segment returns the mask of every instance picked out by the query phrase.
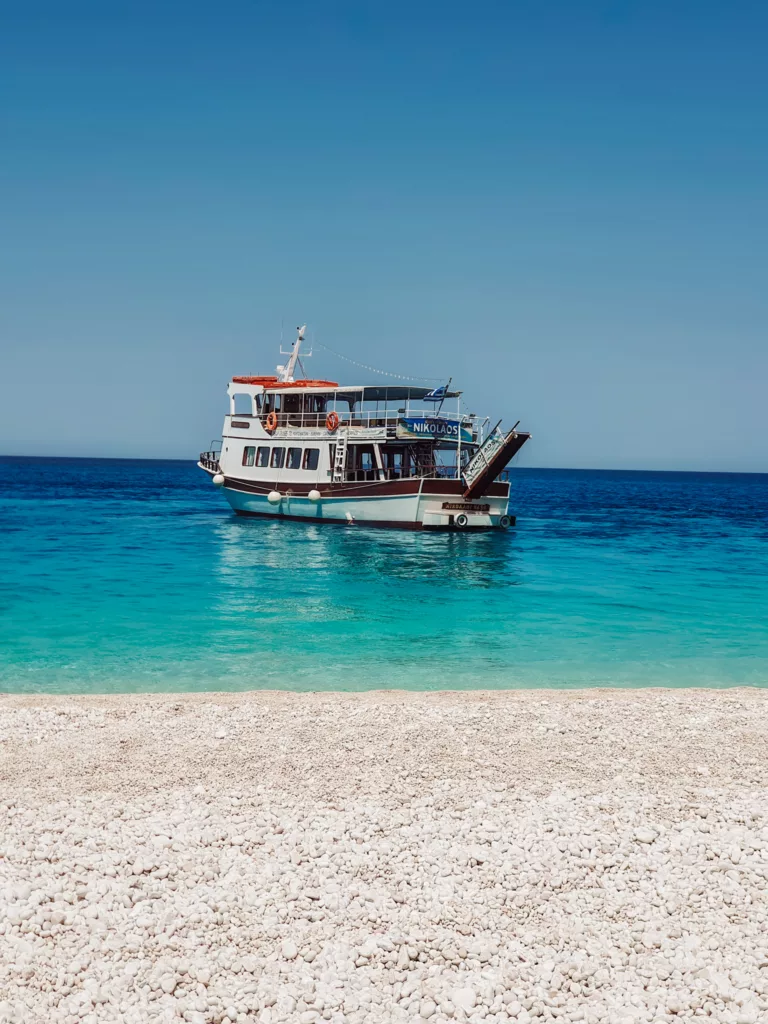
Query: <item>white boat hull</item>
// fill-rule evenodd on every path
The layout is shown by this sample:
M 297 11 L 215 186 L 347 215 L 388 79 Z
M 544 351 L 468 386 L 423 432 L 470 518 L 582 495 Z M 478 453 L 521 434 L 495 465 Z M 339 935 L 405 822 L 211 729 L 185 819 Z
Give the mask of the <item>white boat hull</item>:
M 464 530 L 502 528 L 511 525 L 507 514 L 508 490 L 506 485 L 497 486 L 503 493 L 472 502 L 463 501 L 459 481 L 443 481 L 416 480 L 399 482 L 402 493 L 387 493 L 387 482 L 369 484 L 358 489 L 367 492 L 356 497 L 354 485 L 338 488 L 344 492 L 335 497 L 327 488 L 315 502 L 306 494 L 293 493 L 288 489 L 275 501 L 275 491 L 266 489 L 260 494 L 247 482 L 226 478 L 222 490 L 233 510 L 240 515 L 347 525 L 361 524 L 410 529 L 451 529 Z M 441 493 L 429 492 L 431 482 Z

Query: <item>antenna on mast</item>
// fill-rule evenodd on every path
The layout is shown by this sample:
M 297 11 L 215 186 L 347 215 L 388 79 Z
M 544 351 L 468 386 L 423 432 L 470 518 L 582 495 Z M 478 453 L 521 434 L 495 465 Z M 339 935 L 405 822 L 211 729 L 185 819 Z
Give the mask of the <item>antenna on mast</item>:
M 284 352 L 281 346 L 280 351 L 281 354 L 290 356 L 288 362 L 283 366 L 277 366 L 278 379 L 281 384 L 294 381 L 294 373 L 297 362 L 301 366 L 299 359 L 300 349 L 306 333 L 307 324 L 297 328 L 297 338 L 292 344 L 292 349 L 288 352 Z

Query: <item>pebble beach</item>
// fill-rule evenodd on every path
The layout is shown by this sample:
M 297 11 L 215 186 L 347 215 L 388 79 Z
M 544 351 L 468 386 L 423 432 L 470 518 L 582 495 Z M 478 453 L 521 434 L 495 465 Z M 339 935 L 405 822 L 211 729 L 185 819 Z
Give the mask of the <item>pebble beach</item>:
M 752 690 L 640 690 L 189 694 L 68 697 L 1 696 L 0 706 L 0 1023 L 173 1024 L 446 1022 L 577 1021 L 617 1024 L 705 1019 L 730 1024 L 757 1024 L 768 1017 L 768 692 Z

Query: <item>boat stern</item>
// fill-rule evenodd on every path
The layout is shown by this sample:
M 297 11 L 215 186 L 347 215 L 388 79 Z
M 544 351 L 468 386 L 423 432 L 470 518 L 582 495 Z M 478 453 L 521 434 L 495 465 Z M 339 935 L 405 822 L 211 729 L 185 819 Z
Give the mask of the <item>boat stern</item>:
M 507 513 L 507 498 L 485 501 L 487 502 L 447 501 L 438 504 L 427 504 L 422 513 L 422 525 L 424 529 L 437 530 L 458 530 L 507 529 L 515 525 L 515 518 Z

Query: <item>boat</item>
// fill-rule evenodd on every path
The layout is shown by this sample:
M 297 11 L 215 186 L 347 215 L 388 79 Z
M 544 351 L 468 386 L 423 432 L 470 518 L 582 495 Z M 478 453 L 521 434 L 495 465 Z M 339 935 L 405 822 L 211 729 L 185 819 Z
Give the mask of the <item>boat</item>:
M 225 418 L 221 440 L 200 455 L 198 464 L 221 490 L 237 515 L 333 524 L 440 530 L 508 529 L 515 521 L 508 511 L 510 487 L 508 464 L 531 436 L 515 427 L 506 430 L 461 409 L 461 392 L 448 384 L 432 388 L 410 383 L 347 386 L 334 381 L 296 377 L 297 368 L 304 373 L 300 354 L 307 327 L 301 327 L 288 353 L 290 358 L 271 376 L 234 376 L 228 384 L 229 411 Z

